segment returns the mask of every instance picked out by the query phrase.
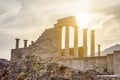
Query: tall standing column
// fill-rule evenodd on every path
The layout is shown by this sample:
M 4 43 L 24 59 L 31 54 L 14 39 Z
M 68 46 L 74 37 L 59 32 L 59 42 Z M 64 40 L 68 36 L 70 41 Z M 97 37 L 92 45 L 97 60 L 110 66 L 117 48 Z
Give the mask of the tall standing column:
M 69 55 L 69 26 L 66 26 L 65 39 L 65 55 Z
M 101 48 L 100 50 L 101 45 L 99 43 L 98 45 L 98 56 L 102 55 L 101 54 Z
M 20 48 L 19 47 L 19 40 L 21 40 L 17 38 L 16 41 L 16 49 Z
M 91 57 L 94 57 L 95 55 L 95 33 L 94 35 L 95 31 L 93 30 L 91 30 Z
M 62 27 L 58 28 L 58 37 L 59 43 L 58 41 L 59 47 L 59 56 L 63 55 L 62 54 L 61 49 L 62 51 L 62 28 L 60 28 Z
M 75 26 L 74 31 L 74 56 L 77 57 L 78 57 L 78 27 Z
M 24 48 L 28 47 L 27 46 L 27 41 L 29 40 L 24 40 Z
M 83 29 L 83 57 L 87 57 L 87 29 Z

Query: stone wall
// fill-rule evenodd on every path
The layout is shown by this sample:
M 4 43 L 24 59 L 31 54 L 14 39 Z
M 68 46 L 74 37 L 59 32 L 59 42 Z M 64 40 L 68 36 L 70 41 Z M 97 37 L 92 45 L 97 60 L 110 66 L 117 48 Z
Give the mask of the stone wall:
M 120 74 L 120 51 L 116 51 L 112 54 L 110 54 L 106 56 L 93 57 L 77 58 L 70 58 L 70 56 L 63 57 L 61 58 L 57 55 L 59 55 L 60 46 L 59 48 L 59 42 L 58 29 L 56 28 L 49 28 L 51 29 L 46 29 L 43 33 L 33 44 L 26 48 L 12 49 L 11 52 L 11 61 L 17 61 L 21 60 L 22 61 L 21 59 L 25 60 L 25 56 L 33 55 L 38 56 L 40 56 L 42 58 L 47 58 L 46 60 L 53 58 L 54 60 L 52 61 L 55 61 L 62 65 L 62 64 L 64 65 L 78 69 L 82 71 L 90 70 L 94 70 L 93 69 L 101 73 L 104 73 L 105 71 L 111 73 Z
M 108 54 L 107 57 L 107 71 L 111 73 L 113 73 L 113 54 Z
M 41 58 L 53 57 L 57 57 L 58 56 L 59 48 L 58 44 L 59 46 L 58 41 L 58 32 L 57 28 L 49 28 L 51 29 L 46 29 L 40 37 L 39 35 L 39 37 L 34 43 L 29 46 L 30 47 L 24 48 L 12 49 L 11 52 L 11 60 L 14 61 L 18 61 L 20 59 L 25 59 L 25 55 L 26 57 L 28 53 L 28 55 L 31 54 L 38 56 L 41 56 Z
M 30 52 L 31 48 L 20 48 L 18 49 L 12 49 L 11 52 L 11 61 L 19 61 L 19 59 L 25 59 L 25 56 L 30 54 Z
M 113 58 L 113 68 L 114 74 L 120 74 L 120 51 L 114 51 Z
M 67 66 L 78 69 L 81 71 L 92 70 L 96 70 L 97 72 L 111 74 L 120 74 L 120 51 L 114 51 L 114 53 L 113 54 L 109 54 L 106 56 L 93 57 L 79 58 L 65 58 L 65 57 L 59 60 L 58 62 L 59 64 Z
M 36 55 L 40 55 L 42 58 L 47 57 L 57 57 L 58 55 L 59 48 L 58 45 L 58 35 L 57 31 L 58 33 L 57 29 L 53 28 L 49 28 L 51 29 L 46 29 L 44 33 L 38 38 L 34 44 L 34 46 L 32 46 L 32 54 Z
M 107 58 L 105 57 L 88 57 L 86 58 L 73 58 L 69 59 L 71 58 L 67 59 L 63 59 L 59 61 L 59 64 L 71 67 L 77 69 L 79 69 L 81 71 L 94 70 L 98 71 L 98 72 L 102 73 L 105 71 L 103 70 L 107 68 Z

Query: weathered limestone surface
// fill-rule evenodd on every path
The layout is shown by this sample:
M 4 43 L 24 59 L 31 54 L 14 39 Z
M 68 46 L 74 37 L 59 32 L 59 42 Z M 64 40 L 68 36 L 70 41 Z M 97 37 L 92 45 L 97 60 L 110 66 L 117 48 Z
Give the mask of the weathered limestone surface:
M 86 57 L 87 57 L 87 40 L 88 42 L 87 37 L 87 29 L 83 29 L 83 56 Z
M 93 39 L 91 43 L 92 43 L 91 49 L 92 53 L 91 51 L 93 57 L 85 57 L 87 56 L 87 52 L 84 54 L 78 54 L 78 29 L 77 25 L 74 21 L 73 19 L 75 18 L 71 17 L 69 18 L 73 20 L 73 21 L 72 21 L 67 18 L 59 19 L 57 22 L 56 26 L 53 27 L 55 28 L 46 29 L 40 37 L 33 43 L 28 47 L 25 44 L 25 48 L 19 48 L 19 40 L 15 43 L 17 43 L 16 49 L 12 49 L 11 54 L 11 61 L 13 68 L 11 68 L 12 71 L 10 73 L 11 75 L 13 70 L 16 75 L 16 72 L 19 72 L 19 68 L 14 71 L 13 69 L 18 66 L 23 68 L 21 69 L 24 71 L 25 70 L 29 72 L 25 80 L 32 79 L 36 80 L 35 77 L 41 78 L 45 76 L 45 80 L 51 80 L 47 78 L 49 77 L 47 76 L 52 77 L 52 75 L 62 78 L 60 77 L 55 75 L 60 74 L 55 70 L 57 73 L 49 75 L 48 76 L 49 72 L 52 73 L 52 71 L 46 69 L 47 64 L 45 63 L 55 63 L 55 67 L 56 66 L 56 63 L 60 65 L 63 65 L 68 67 L 71 68 L 71 69 L 68 69 L 65 72 L 67 73 L 63 73 L 61 74 L 68 75 L 66 74 L 70 75 L 72 74 L 72 70 L 70 70 L 73 69 L 85 72 L 85 71 L 94 70 L 98 73 L 96 74 L 120 74 L 120 55 L 120 51 L 116 51 L 112 54 L 110 54 L 106 56 L 100 56 L 96 57 L 94 54 L 94 35 L 92 32 L 92 39 Z M 74 39 L 74 55 L 72 56 L 61 56 L 61 43 L 62 45 L 61 28 L 63 26 L 70 26 L 74 27 L 75 34 Z M 69 48 L 69 41 L 70 40 L 66 40 L 67 45 L 66 50 L 67 50 L 66 54 L 70 52 L 68 50 Z M 79 52 L 81 52 L 83 53 L 83 47 L 81 47 Z M 85 44 L 86 48 L 85 49 L 86 51 L 87 45 L 87 40 L 86 38 Z M 55 68 L 58 69 L 59 65 L 53 69 L 52 70 L 54 71 Z M 23 75 L 23 72 L 22 72 L 21 71 L 19 76 Z M 77 79 L 74 80 L 79 80 L 79 77 L 77 73 Z M 68 28 L 66 37 L 67 36 L 69 31 L 68 31 L 69 29 Z M 78 58 L 78 56 L 82 56 L 81 58 Z M 64 21 L 68 21 L 69 22 L 64 22 Z M 83 55 L 84 55 L 86 56 L 83 57 Z M 67 38 L 69 39 L 69 37 Z M 49 67 L 51 67 L 50 65 Z M 33 78 L 34 76 L 35 78 Z M 72 78 L 71 80 L 73 80 Z M 42 73 L 44 74 L 41 74 Z
M 108 54 L 107 57 L 107 71 L 111 73 L 113 73 L 113 54 Z
M 104 73 L 104 69 L 107 68 L 107 61 L 106 57 L 94 57 L 90 58 L 75 58 L 67 59 L 63 59 L 58 62 L 60 64 L 62 64 L 66 66 L 78 69 L 81 71 L 94 70 L 95 70 L 101 73 Z
M 11 61 L 19 61 L 19 59 L 25 59 L 25 56 L 30 54 L 30 52 L 31 48 L 20 48 L 18 49 L 12 49 L 11 52 Z
M 45 32 L 37 39 L 39 40 L 35 40 L 37 41 L 33 44 L 32 49 L 32 54 L 39 55 L 43 58 L 46 57 L 57 57 L 58 55 L 59 48 L 58 43 L 58 30 L 54 28 L 49 29 L 45 30 Z
M 53 61 L 55 62 L 59 62 L 57 63 L 63 64 L 70 67 L 74 67 L 82 71 L 90 70 L 94 70 L 93 69 L 101 73 L 107 72 L 107 73 L 111 74 L 115 73 L 113 74 L 120 74 L 120 68 L 119 70 L 120 63 L 117 62 L 120 62 L 120 52 L 118 51 L 117 51 L 112 54 L 110 54 L 106 56 L 91 57 L 81 58 L 73 58 L 69 59 L 68 57 L 60 59 L 59 59 L 59 51 L 60 49 L 59 44 L 58 29 L 56 28 L 53 28 L 49 29 L 45 30 L 45 31 L 33 44 L 26 48 L 12 49 L 11 58 L 12 61 L 20 61 L 21 59 L 26 60 L 25 57 L 29 55 L 33 55 L 43 58 L 47 58 L 44 60 L 48 61 L 46 60 L 50 61 L 49 60 L 51 61 L 51 57 L 52 58 L 56 60 Z M 58 58 L 58 59 L 56 59 L 54 58 Z
M 114 51 L 113 58 L 113 64 L 114 74 L 120 74 L 120 51 Z

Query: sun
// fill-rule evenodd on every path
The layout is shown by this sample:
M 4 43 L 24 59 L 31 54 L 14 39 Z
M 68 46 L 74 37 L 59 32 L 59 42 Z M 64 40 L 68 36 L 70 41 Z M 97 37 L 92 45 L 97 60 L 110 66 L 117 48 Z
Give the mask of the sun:
M 93 19 L 92 15 L 87 13 L 83 13 L 76 16 L 76 17 L 78 25 L 80 28 L 88 28 L 88 27 L 92 21 Z

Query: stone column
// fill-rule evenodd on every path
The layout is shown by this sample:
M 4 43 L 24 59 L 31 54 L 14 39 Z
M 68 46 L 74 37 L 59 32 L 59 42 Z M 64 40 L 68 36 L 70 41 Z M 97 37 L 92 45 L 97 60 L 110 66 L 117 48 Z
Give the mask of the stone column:
M 101 54 L 101 48 L 100 50 L 101 45 L 99 43 L 98 45 L 98 56 L 102 55 Z
M 28 47 L 27 46 L 27 41 L 29 40 L 24 40 L 24 48 Z
M 74 56 L 77 57 L 78 57 L 78 28 L 79 27 L 75 26 L 74 31 Z
M 83 57 L 87 57 L 87 29 L 83 29 Z
M 62 25 L 58 23 L 53 25 L 55 26 L 54 27 L 57 31 L 57 32 L 58 38 L 57 36 L 58 40 L 58 56 L 62 56 Z
M 20 48 L 19 47 L 19 40 L 21 40 L 17 38 L 16 40 L 15 38 L 16 42 L 16 49 Z
M 94 57 L 95 55 L 95 36 L 94 32 L 96 31 L 92 30 L 91 31 L 91 57 Z
M 59 47 L 59 56 L 63 55 L 62 54 L 61 49 L 62 51 L 62 28 L 60 26 L 58 29 L 58 37 L 59 43 L 58 41 Z
M 69 26 L 66 26 L 65 39 L 65 55 L 69 55 Z

